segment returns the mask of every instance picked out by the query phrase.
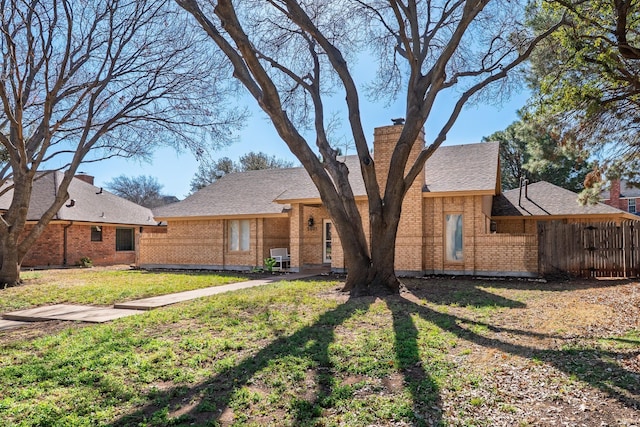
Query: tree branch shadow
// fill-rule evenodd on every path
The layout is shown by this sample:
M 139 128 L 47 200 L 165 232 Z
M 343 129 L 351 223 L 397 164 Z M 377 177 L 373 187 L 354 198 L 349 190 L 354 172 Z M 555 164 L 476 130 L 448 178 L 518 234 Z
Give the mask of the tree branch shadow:
M 485 348 L 544 362 L 571 376 L 600 390 L 623 404 L 637 409 L 640 405 L 640 382 L 631 380 L 638 375 L 613 362 L 622 354 L 615 351 L 568 349 L 547 350 L 514 343 L 487 335 L 501 333 L 539 338 L 563 339 L 557 336 L 497 326 L 448 313 L 443 313 L 423 305 L 418 296 L 406 295 L 385 297 L 384 301 L 391 313 L 394 338 L 393 351 L 403 387 L 411 395 L 413 414 L 408 421 L 417 426 L 435 426 L 443 424 L 443 403 L 437 377 L 437 364 L 430 356 L 421 337 L 422 332 L 415 320 L 419 318 L 460 339 Z M 260 350 L 203 382 L 192 387 L 178 386 L 147 397 L 147 403 L 137 411 L 123 416 L 109 425 L 114 427 L 145 424 L 161 408 L 186 406 L 184 402 L 196 402 L 180 413 L 185 426 L 219 422 L 225 424 L 233 420 L 223 419 L 228 412 L 235 393 L 252 384 L 256 377 L 273 362 L 288 357 L 310 359 L 314 391 L 298 399 L 292 399 L 285 410 L 289 421 L 298 426 L 317 424 L 330 400 L 339 379 L 332 361 L 330 347 L 336 340 L 336 328 L 357 314 L 368 310 L 375 300 L 370 297 L 352 299 L 321 315 L 316 322 L 293 333 L 276 339 Z M 490 304 L 519 309 L 521 304 L 502 299 L 491 300 Z M 179 420 L 170 420 L 171 425 L 181 425 Z M 476 326 L 488 334 L 475 332 Z
M 198 402 L 189 409 L 180 413 L 180 419 L 185 420 L 185 425 L 202 422 L 213 423 L 221 418 L 228 409 L 234 394 L 251 383 L 253 378 L 269 366 L 270 362 L 285 357 L 303 357 L 312 359 L 316 374 L 315 381 L 316 390 L 311 400 L 298 399 L 286 410 L 295 425 L 315 425 L 308 420 L 321 416 L 321 410 L 331 395 L 336 379 L 330 356 L 329 347 L 336 339 L 335 328 L 357 313 L 368 310 L 374 298 L 360 298 L 350 300 L 333 310 L 323 313 L 315 323 L 299 330 L 289 336 L 278 338 L 256 353 L 201 383 L 192 387 L 179 386 L 148 397 L 147 404 L 135 412 L 124 416 L 110 424 L 112 427 L 140 425 L 153 418 L 154 414 L 166 406 L 175 407 L 194 400 Z M 412 347 L 406 349 L 396 348 L 402 365 L 408 367 L 416 364 L 419 359 L 414 347 L 417 330 L 406 327 L 406 321 L 405 326 L 399 329 L 400 336 L 412 343 Z M 419 372 L 425 383 L 430 382 L 424 372 Z M 417 397 L 420 393 L 411 391 Z M 179 425 L 172 421 L 170 425 Z M 163 402 L 158 404 L 153 401 Z
M 624 355 L 619 352 L 608 350 L 573 348 L 559 349 L 538 349 L 485 336 L 473 331 L 473 327 L 477 326 L 496 333 L 505 332 L 512 334 L 533 336 L 542 338 L 555 337 L 550 335 L 533 333 L 511 329 L 505 329 L 447 313 L 442 313 L 412 301 L 407 295 L 399 297 L 403 300 L 400 304 L 405 316 L 416 315 L 463 340 L 473 343 L 486 348 L 492 348 L 513 355 L 542 361 L 577 379 L 602 391 L 612 398 L 629 407 L 636 409 L 640 408 L 640 384 L 637 373 L 623 368 L 612 361 L 620 358 Z M 632 358 L 640 357 L 640 350 L 626 355 Z M 395 306 L 390 302 L 389 307 Z M 468 328 L 461 325 L 469 325 Z
M 398 367 L 404 378 L 404 384 L 412 396 L 414 415 L 417 419 L 416 425 L 435 426 L 442 424 L 442 405 L 438 386 L 434 380 L 425 370 L 425 362 L 420 354 L 419 341 L 419 331 L 409 312 L 397 308 L 396 304 L 387 298 L 387 305 L 392 314 L 395 337 L 394 349 L 398 363 Z

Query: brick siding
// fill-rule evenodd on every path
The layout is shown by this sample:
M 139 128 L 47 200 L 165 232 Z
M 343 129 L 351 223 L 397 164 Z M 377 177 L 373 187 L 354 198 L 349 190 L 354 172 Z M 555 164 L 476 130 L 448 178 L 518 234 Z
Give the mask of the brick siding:
M 250 218 L 249 251 L 230 251 L 228 241 L 228 220 L 221 219 L 199 220 L 169 220 L 167 234 L 145 234 L 141 235 L 138 264 L 142 266 L 166 266 L 232 269 L 248 269 L 258 266 L 263 266 L 264 261 L 269 255 L 269 249 L 273 247 L 289 247 L 289 222 L 287 218 Z
M 116 226 L 110 225 L 100 225 L 102 229 L 102 241 L 98 242 L 91 241 L 91 225 L 73 223 L 75 224 L 55 223 L 49 224 L 43 233 L 28 252 L 23 260 L 22 267 L 60 266 L 67 265 L 77 265 L 82 257 L 88 257 L 92 260 L 94 265 L 134 264 L 136 260 L 136 251 L 115 251 Z M 67 257 L 65 265 L 64 252 L 64 240 L 65 226 L 67 231 Z M 139 239 L 139 227 L 134 227 L 136 243 Z M 32 225 L 26 225 L 25 234 L 31 229 Z
M 395 250 L 396 269 L 401 273 L 418 274 L 502 274 L 532 276 L 538 272 L 537 238 L 535 221 L 498 221 L 498 233 L 491 233 L 490 226 L 492 196 L 466 196 L 425 198 L 422 190 L 425 176 L 419 176 L 409 190 L 404 201 Z M 289 247 L 292 269 L 322 263 L 323 240 L 322 231 L 323 220 L 329 217 L 324 208 L 293 204 L 288 218 L 251 219 L 251 249 L 243 253 L 230 253 L 227 249 L 225 220 L 169 221 L 167 235 L 142 234 L 139 263 L 143 265 L 170 265 L 215 266 L 222 268 L 249 267 L 262 264 L 270 247 Z M 402 126 L 389 126 L 375 129 L 374 146 L 376 173 L 383 190 L 393 147 L 402 130 Z M 445 257 L 445 214 L 463 214 L 463 262 L 446 262 Z M 331 265 L 334 270 L 344 270 L 344 252 L 334 227 Z M 369 224 L 367 203 L 363 201 L 357 203 L 368 239 Z M 424 145 L 424 135 L 421 134 L 410 155 L 410 165 Z M 314 227 L 308 227 L 308 219 L 314 217 Z

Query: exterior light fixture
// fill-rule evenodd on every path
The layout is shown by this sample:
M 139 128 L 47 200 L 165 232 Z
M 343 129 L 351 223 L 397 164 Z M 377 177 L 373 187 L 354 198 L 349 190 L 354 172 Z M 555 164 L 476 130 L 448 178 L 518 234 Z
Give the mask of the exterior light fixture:
M 313 216 L 310 216 L 307 222 L 307 224 L 309 228 L 313 228 L 315 223 Z

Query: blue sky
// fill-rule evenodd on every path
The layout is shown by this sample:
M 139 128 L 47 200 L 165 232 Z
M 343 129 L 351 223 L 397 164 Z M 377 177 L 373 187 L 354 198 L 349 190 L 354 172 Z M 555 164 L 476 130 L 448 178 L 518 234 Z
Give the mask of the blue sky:
M 190 182 L 199 164 L 190 152 L 177 153 L 172 149 L 166 148 L 156 151 L 151 162 L 143 162 L 133 159 L 111 159 L 96 163 L 82 165 L 79 170 L 94 176 L 96 186 L 105 186 L 113 178 L 120 175 L 130 176 L 149 175 L 155 177 L 163 187 L 163 194 L 174 195 L 181 199 L 189 194 Z M 464 144 L 480 142 L 481 138 L 503 129 L 517 119 L 517 110 L 523 106 L 527 98 L 527 93 L 512 94 L 510 99 L 502 105 L 472 105 L 465 108 L 448 136 L 445 145 Z M 242 155 L 251 151 L 261 151 L 271 155 L 299 163 L 273 129 L 271 124 L 252 99 L 246 99 L 252 113 L 245 126 L 238 135 L 237 142 L 214 153 L 215 158 L 226 157 L 236 160 Z M 372 142 L 374 127 L 390 125 L 392 118 L 403 117 L 402 102 L 396 102 L 388 107 L 380 103 L 363 103 L 362 114 L 366 134 Z M 448 116 L 450 103 L 445 99 L 437 103 L 425 128 L 428 143 L 439 129 L 438 125 Z

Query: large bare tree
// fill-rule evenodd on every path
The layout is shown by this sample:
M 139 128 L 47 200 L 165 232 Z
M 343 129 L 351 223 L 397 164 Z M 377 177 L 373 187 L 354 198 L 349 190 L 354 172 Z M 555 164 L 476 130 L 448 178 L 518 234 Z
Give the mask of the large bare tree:
M 517 1 L 485 0 L 387 0 L 265 0 L 214 1 L 176 0 L 184 9 L 191 13 L 234 66 L 234 75 L 247 89 L 270 118 L 278 133 L 305 168 L 316 186 L 341 238 L 348 272 L 345 289 L 353 295 L 398 292 L 400 285 L 394 271 L 394 249 L 403 198 L 427 160 L 445 139 L 465 103 L 490 85 L 503 79 L 528 57 L 536 44 L 561 24 L 557 23 L 538 35 L 533 35 L 521 24 L 525 14 L 525 6 Z M 386 184 L 381 188 L 367 144 L 360 111 L 360 87 L 354 72 L 354 61 L 364 57 L 378 59 L 379 78 L 372 92 L 399 94 L 405 97 L 405 125 L 393 151 Z M 329 140 L 325 115 L 325 96 L 344 94 L 346 116 L 357 153 L 366 188 L 371 234 L 368 244 L 349 181 L 347 167 L 338 160 Z M 431 112 L 439 94 L 456 97 L 449 117 L 413 163 L 407 164 L 412 147 Z M 305 125 L 313 129 L 313 138 L 305 139 Z M 320 153 L 320 161 L 312 147 L 314 143 Z
M 0 68 L 0 150 L 3 154 L 0 164 L 0 195 L 12 198 L 9 207 L 0 217 L 0 282 L 5 286 L 19 283 L 21 260 L 68 197 L 67 187 L 81 163 L 117 156 L 147 155 L 160 143 L 200 153 L 211 145 L 206 141 L 224 141 L 240 117 L 221 109 L 220 99 L 231 87 L 219 78 L 228 74 L 227 63 L 204 51 L 209 40 L 191 27 L 175 3 L 165 0 L 98 0 L 83 2 L 68 0 L 0 0 L 0 50 L 2 57 Z M 65 172 L 56 197 L 37 224 L 27 232 L 25 226 L 34 180 L 43 174 L 43 168 L 56 168 Z M 209 94 L 202 100 L 201 93 Z

